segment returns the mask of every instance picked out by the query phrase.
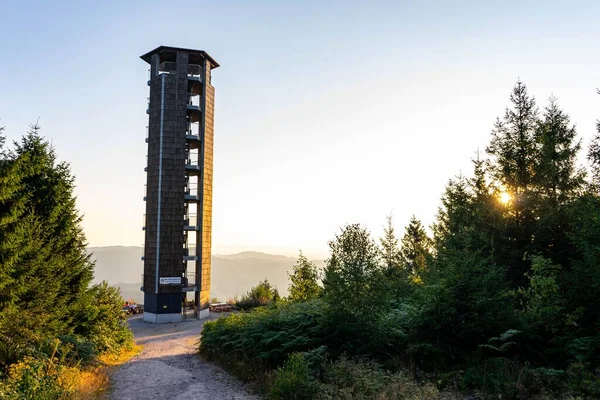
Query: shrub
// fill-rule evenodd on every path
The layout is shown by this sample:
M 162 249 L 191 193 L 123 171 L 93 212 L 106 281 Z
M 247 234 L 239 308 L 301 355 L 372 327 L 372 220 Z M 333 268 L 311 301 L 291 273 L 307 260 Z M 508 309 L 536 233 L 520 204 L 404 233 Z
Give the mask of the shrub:
M 75 368 L 70 368 L 60 365 L 55 358 L 36 358 L 27 356 L 22 361 L 11 365 L 8 369 L 7 377 L 0 388 L 0 399 L 5 400 L 21 399 L 24 400 L 49 400 L 69 398 L 74 392 L 73 386 L 69 384 L 69 380 L 64 378 Z
M 322 393 L 325 398 L 346 399 L 375 398 L 382 391 L 385 386 L 387 378 L 386 373 L 374 362 L 364 361 L 360 362 L 343 357 L 338 360 L 328 365 L 325 371 L 323 378 L 324 383 Z
M 270 393 L 270 398 L 277 400 L 310 400 L 314 398 L 318 390 L 318 384 L 311 376 L 309 368 L 309 364 L 302 354 L 298 353 L 292 353 L 282 367 L 278 368 L 275 373 L 275 376 Z
M 225 357 L 241 360 L 255 359 L 266 366 L 272 368 L 280 367 L 291 353 L 309 351 L 325 344 L 329 333 L 322 325 L 323 316 L 322 303 L 319 299 L 308 303 L 288 303 L 271 308 L 262 308 L 256 309 L 249 313 L 239 313 L 205 323 L 202 335 L 200 353 L 208 357 L 217 359 Z
M 236 304 L 241 310 L 248 310 L 257 307 L 269 305 L 277 302 L 280 298 L 279 294 L 276 288 L 269 283 L 267 279 L 265 279 L 245 294 Z
M 133 340 L 133 335 L 126 322 L 126 317 L 121 309 L 123 301 L 118 288 L 108 286 L 107 281 L 101 283 L 93 286 L 90 291 L 91 302 L 80 310 L 77 316 L 78 322 L 78 327 L 75 333 L 91 341 L 99 353 L 108 352 L 116 354 L 124 347 L 132 346 Z
M 600 398 L 600 370 L 597 370 L 595 375 L 582 363 L 575 363 L 570 365 L 567 371 L 567 380 L 570 390 L 575 394 L 582 396 L 585 398 L 595 399 Z

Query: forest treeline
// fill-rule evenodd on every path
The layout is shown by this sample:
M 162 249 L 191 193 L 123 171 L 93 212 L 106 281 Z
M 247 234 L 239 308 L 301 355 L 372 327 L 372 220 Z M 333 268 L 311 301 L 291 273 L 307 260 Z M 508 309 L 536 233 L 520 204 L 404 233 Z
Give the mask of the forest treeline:
M 290 296 L 282 300 L 268 282 L 262 282 L 242 299 L 245 305 L 266 305 L 206 323 L 200 345 L 201 355 L 218 361 L 240 376 L 255 381 L 273 399 L 349 399 L 353 398 L 410 399 L 442 398 L 573 399 L 600 398 L 600 121 L 588 149 L 583 149 L 572 120 L 552 97 L 541 109 L 520 80 L 510 93 L 510 105 L 494 125 L 486 152 L 474 157 L 472 174 L 452 178 L 446 186 L 430 235 L 420 221 L 413 217 L 400 238 L 396 233 L 390 216 L 383 237 L 377 240 L 361 225 L 346 225 L 330 243 L 330 256 L 322 272 L 301 255 L 291 277 Z M 579 165 L 580 154 L 587 156 L 588 168 Z
M 117 289 L 109 287 L 106 283 L 91 286 L 94 265 L 86 251 L 86 242 L 81 226 L 82 217 L 76 208 L 74 192 L 74 178 L 67 163 L 58 161 L 54 149 L 39 133 L 39 126 L 35 126 L 9 149 L 0 127 L 0 399 L 65 399 L 83 395 L 77 390 L 90 376 L 85 374 L 86 368 L 96 365 L 100 357 L 115 355 L 133 346 L 132 335 L 124 320 L 121 297 Z

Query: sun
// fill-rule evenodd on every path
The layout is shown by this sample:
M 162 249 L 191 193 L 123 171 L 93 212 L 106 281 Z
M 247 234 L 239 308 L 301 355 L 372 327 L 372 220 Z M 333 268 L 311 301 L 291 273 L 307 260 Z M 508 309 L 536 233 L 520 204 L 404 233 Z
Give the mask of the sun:
M 502 204 L 506 205 L 507 204 L 512 200 L 512 196 L 510 193 L 506 192 L 501 192 L 499 196 L 499 200 Z

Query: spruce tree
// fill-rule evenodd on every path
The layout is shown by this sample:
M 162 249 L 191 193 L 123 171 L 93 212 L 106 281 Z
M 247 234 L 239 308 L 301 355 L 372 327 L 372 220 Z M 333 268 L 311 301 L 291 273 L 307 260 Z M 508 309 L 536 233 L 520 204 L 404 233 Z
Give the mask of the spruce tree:
M 491 157 L 489 168 L 490 175 L 493 181 L 497 182 L 498 186 L 509 193 L 512 199 L 507 209 L 506 239 L 507 247 L 500 250 L 504 258 L 503 263 L 509 267 L 508 275 L 515 286 L 520 286 L 526 283 L 525 274 L 529 267 L 529 262 L 523 258 L 525 249 L 531 242 L 535 232 L 536 216 L 534 211 L 535 197 L 535 170 L 539 154 L 536 143 L 536 132 L 539 122 L 538 111 L 535 99 L 528 94 L 525 84 L 519 81 L 514 87 L 510 97 L 512 107 L 506 109 L 503 120 L 498 119 L 492 132 L 492 139 L 486 150 Z
M 421 222 L 413 215 L 410 220 L 408 225 L 405 229 L 405 233 L 401 242 L 401 256 L 404 267 L 413 277 L 418 278 L 422 277 L 427 270 L 428 262 L 430 255 L 430 241 Z
M 533 243 L 527 249 L 534 253 L 540 253 L 554 262 L 567 265 L 572 249 L 566 236 L 568 225 L 568 219 L 566 211 L 566 205 L 573 201 L 581 191 L 584 181 L 584 171 L 576 166 L 577 157 L 581 147 L 575 128 L 571 123 L 569 117 L 558 105 L 556 98 L 551 97 L 535 133 L 538 155 L 535 167 L 535 202 L 533 206 L 536 217 L 536 224 Z
M 441 198 L 442 205 L 438 210 L 435 223 L 432 227 L 433 235 L 433 244 L 435 252 L 438 255 L 448 250 L 460 249 L 469 247 L 471 242 L 470 237 L 472 232 L 474 215 L 473 208 L 473 197 L 469 187 L 469 181 L 462 175 L 449 181 Z
M 585 172 L 576 166 L 577 157 L 581 147 L 581 142 L 576 138 L 577 134 L 575 128 L 571 123 L 569 117 L 558 105 L 556 97 L 551 97 L 540 122 L 535 132 L 535 137 L 539 154 L 535 168 L 535 183 L 538 194 L 547 207 L 557 208 L 568 203 L 582 186 Z
M 79 323 L 76 319 L 82 304 L 92 301 L 88 288 L 92 275 L 93 267 L 85 248 L 85 239 L 80 224 L 81 218 L 75 206 L 74 179 L 66 163 L 58 163 L 53 149 L 39 134 L 39 127 L 34 125 L 12 152 L 4 151 L 0 167 L 0 263 L 0 279 L 2 287 L 0 298 L 0 362 L 11 363 L 24 354 L 33 352 L 43 341 L 57 336 L 75 333 Z
M 471 194 L 471 224 L 472 226 L 468 241 L 470 247 L 474 250 L 491 257 L 492 262 L 496 262 L 496 248 L 502 246 L 504 224 L 503 215 L 505 206 L 500 202 L 501 191 L 499 188 L 488 181 L 488 169 L 486 161 L 484 161 L 477 152 L 477 156 L 473 161 L 474 173 L 473 177 L 469 180 L 469 191 Z
M 385 267 L 390 271 L 399 269 L 403 267 L 401 252 L 398 244 L 398 240 L 395 234 L 392 215 L 388 215 L 386 218 L 386 224 L 384 227 L 384 234 L 382 238 L 380 238 L 380 248 L 381 258 Z
M 592 177 L 591 183 L 597 190 L 600 189 L 600 120 L 597 120 L 596 127 L 596 134 L 592 140 L 589 147 L 588 151 L 587 158 L 591 165 Z M 600 90 L 598 90 L 598 94 L 600 94 Z

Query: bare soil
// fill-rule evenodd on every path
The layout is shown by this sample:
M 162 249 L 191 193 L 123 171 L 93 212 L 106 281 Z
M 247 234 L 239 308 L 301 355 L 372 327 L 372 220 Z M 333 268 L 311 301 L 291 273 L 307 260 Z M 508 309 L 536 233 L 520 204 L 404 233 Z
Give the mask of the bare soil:
M 144 348 L 139 354 L 116 370 L 112 376 L 112 390 L 111 399 L 117 400 L 186 399 L 208 399 L 212 400 L 239 399 L 260 399 L 250 392 L 248 387 L 214 364 L 200 358 L 197 354 L 198 342 L 203 324 L 208 320 L 220 317 L 218 313 L 211 313 L 211 318 L 203 320 L 189 320 L 180 323 L 154 324 L 144 322 L 141 314 L 130 318 L 129 323 L 133 331 L 136 343 Z

